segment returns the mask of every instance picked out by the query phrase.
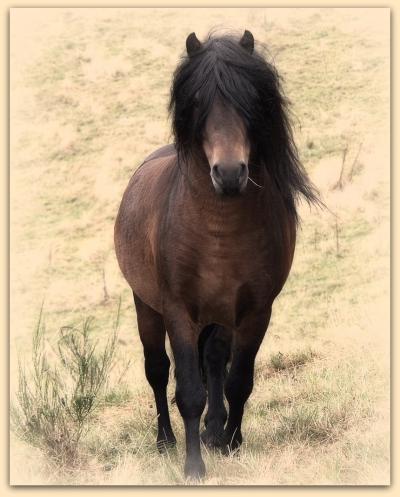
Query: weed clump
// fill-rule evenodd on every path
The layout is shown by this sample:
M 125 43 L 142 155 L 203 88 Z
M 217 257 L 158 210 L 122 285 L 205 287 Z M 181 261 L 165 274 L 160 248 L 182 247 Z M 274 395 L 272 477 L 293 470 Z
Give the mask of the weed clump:
M 16 398 L 17 402 L 11 406 L 11 425 L 17 436 L 31 445 L 40 449 L 54 461 L 68 467 L 74 467 L 80 464 L 79 442 L 88 424 L 106 392 L 107 379 L 112 368 L 116 347 L 120 308 L 119 306 L 114 329 L 103 350 L 99 353 L 97 345 L 91 337 L 93 319 L 89 317 L 84 320 L 81 328 L 66 326 L 61 328 L 54 360 L 49 361 L 48 343 L 45 342 L 45 326 L 43 320 L 43 307 L 40 313 L 33 337 L 32 367 L 28 373 L 19 361 L 19 374 Z

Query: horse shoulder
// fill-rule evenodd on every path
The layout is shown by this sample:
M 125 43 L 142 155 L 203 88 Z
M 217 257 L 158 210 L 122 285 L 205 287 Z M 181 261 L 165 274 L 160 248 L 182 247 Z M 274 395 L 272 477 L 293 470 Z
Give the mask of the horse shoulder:
M 173 155 L 163 155 L 146 161 L 138 168 L 132 177 L 124 193 L 116 221 L 114 234 L 116 254 L 121 270 L 134 292 L 147 304 L 157 311 L 161 311 L 161 298 L 156 268 L 158 231 L 160 224 L 160 218 L 168 200 L 170 184 L 169 178 L 173 173 L 175 162 Z

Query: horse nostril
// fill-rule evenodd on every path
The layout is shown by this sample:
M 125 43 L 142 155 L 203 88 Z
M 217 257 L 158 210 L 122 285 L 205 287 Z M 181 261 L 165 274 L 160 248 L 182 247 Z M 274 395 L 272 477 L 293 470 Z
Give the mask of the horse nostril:
M 216 177 L 220 178 L 221 176 L 220 172 L 218 168 L 219 167 L 217 163 L 216 165 L 213 166 L 212 171 L 215 177 Z
M 239 168 L 239 172 L 238 177 L 241 178 L 245 175 L 246 169 L 246 164 L 243 162 L 241 162 Z

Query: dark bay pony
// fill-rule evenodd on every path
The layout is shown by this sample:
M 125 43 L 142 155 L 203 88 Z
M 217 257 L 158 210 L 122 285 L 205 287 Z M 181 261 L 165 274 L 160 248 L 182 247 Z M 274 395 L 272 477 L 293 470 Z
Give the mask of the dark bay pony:
M 175 71 L 171 92 L 170 111 L 172 115 L 175 144 L 163 147 L 147 158 L 131 179 L 123 197 L 115 227 L 115 248 L 120 267 L 133 291 L 140 336 L 144 349 L 146 376 L 154 392 L 158 417 L 157 446 L 161 452 L 176 442 L 170 422 L 166 392 L 170 363 L 164 346 L 167 332 L 175 362 L 176 386 L 176 402 L 184 422 L 186 441 L 185 476 L 197 478 L 205 475 L 205 466 L 201 456 L 200 439 L 208 446 L 221 448 L 224 452 L 238 448 L 242 442 L 241 424 L 245 404 L 252 390 L 255 357 L 268 327 L 273 301 L 282 289 L 291 267 L 295 246 L 297 218 L 296 199 L 301 195 L 309 202 L 318 202 L 317 194 L 299 161 L 287 113 L 287 106 L 276 70 L 254 47 L 253 35 L 246 30 L 240 40 L 232 36 L 210 36 L 202 44 L 193 32 L 186 40 L 187 53 Z M 200 420 L 208 398 L 204 432 L 199 437 Z M 224 404 L 224 393 L 229 407 L 228 414 Z

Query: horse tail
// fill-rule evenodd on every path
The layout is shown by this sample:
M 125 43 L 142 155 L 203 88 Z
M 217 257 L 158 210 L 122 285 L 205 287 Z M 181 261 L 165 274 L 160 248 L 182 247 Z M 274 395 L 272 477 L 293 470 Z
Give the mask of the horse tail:
M 219 324 L 210 324 L 203 328 L 198 339 L 199 363 L 200 371 L 203 382 L 206 386 L 207 377 L 206 379 L 206 362 L 210 360 L 210 352 L 215 359 L 217 357 L 224 362 L 225 370 L 226 375 L 226 365 L 230 359 L 231 349 L 231 343 L 230 339 L 226 340 L 227 330 Z M 225 339 L 221 337 L 225 335 Z M 206 353 L 209 358 L 207 360 Z

